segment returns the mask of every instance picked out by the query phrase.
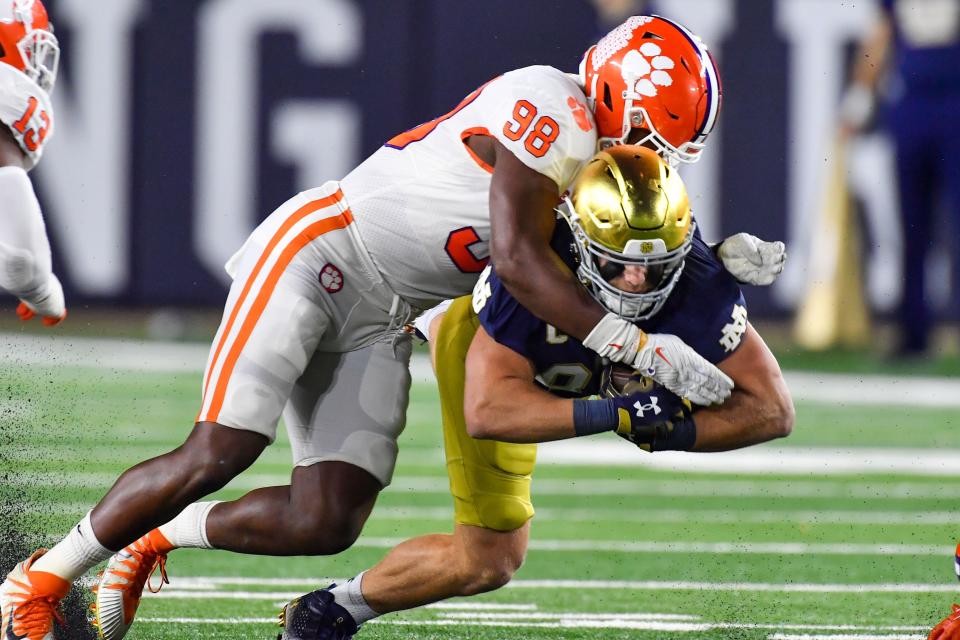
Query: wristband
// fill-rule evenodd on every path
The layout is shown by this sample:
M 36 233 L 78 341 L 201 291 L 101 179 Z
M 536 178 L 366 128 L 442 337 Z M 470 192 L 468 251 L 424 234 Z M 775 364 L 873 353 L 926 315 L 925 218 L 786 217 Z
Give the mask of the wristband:
M 618 414 L 613 399 L 573 399 L 573 420 L 576 437 L 591 435 L 616 429 L 618 424 Z

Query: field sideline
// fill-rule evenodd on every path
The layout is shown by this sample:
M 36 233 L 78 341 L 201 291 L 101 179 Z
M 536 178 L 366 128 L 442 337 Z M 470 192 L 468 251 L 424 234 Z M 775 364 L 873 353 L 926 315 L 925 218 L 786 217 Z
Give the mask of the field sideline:
M 943 379 L 893 380 L 879 377 L 790 374 L 799 413 L 794 435 L 784 441 L 735 454 L 643 455 L 612 436 L 543 448 L 533 487 L 537 513 L 526 563 L 510 587 L 487 595 L 382 618 L 362 629 L 358 638 L 596 638 L 721 638 L 781 640 L 922 639 L 959 593 L 949 553 L 960 534 L 960 450 L 955 450 L 960 381 Z M 205 347 L 0 336 L 0 359 L 6 393 L 0 394 L 2 520 L 37 543 L 49 540 L 73 524 L 125 466 L 180 444 L 194 414 Z M 282 601 L 336 578 L 348 577 L 377 561 L 391 544 L 415 534 L 449 531 L 451 508 L 442 461 L 435 395 L 421 360 L 394 483 L 383 494 L 357 546 L 339 557 L 310 559 L 272 559 L 185 550 L 170 556 L 171 585 L 144 602 L 141 620 L 129 638 L 275 638 L 274 617 Z M 284 481 L 289 472 L 289 449 L 283 436 L 250 470 L 216 497 L 230 499 L 253 487 Z

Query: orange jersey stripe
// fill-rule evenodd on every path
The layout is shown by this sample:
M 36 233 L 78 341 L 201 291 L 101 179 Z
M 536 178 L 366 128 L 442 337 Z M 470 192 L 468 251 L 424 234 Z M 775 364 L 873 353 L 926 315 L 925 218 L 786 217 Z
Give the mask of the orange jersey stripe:
M 483 127 L 475 127 L 464 130 L 461 134 L 461 140 L 465 149 L 478 166 L 490 174 L 494 173 L 494 167 L 490 165 L 481 158 L 471 149 L 467 143 L 467 139 L 474 135 L 481 135 L 491 137 L 490 131 Z
M 244 303 L 255 281 L 271 253 L 290 229 L 306 216 L 318 210 L 339 202 L 343 197 L 342 191 L 338 189 L 333 195 L 310 202 L 296 210 L 280 227 L 273 236 L 248 277 L 244 287 L 233 308 L 225 326 L 210 362 L 206 382 L 204 386 L 200 412 L 197 417 L 196 421 L 200 421 L 200 413 L 202 413 L 210 381 L 213 376 L 215 368 L 221 352 L 230 334 L 238 314 Z
M 353 220 L 352 213 L 348 210 L 339 215 L 324 219 L 310 225 L 294 238 L 283 250 L 257 295 L 224 362 L 209 409 L 204 420 L 216 422 L 223 404 L 230 377 L 244 347 L 263 313 L 276 286 L 287 267 L 299 251 L 318 237 L 330 231 L 346 228 Z

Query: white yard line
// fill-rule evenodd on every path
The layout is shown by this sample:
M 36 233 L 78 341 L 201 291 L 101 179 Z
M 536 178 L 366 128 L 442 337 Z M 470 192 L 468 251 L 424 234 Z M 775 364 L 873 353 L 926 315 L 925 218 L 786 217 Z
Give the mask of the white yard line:
M 886 501 L 895 500 L 942 499 L 956 501 L 957 484 L 904 481 L 889 482 L 875 481 L 847 482 L 831 479 L 784 479 L 774 478 L 719 480 L 691 478 L 679 480 L 633 480 L 629 476 L 613 479 L 533 479 L 533 496 L 615 496 L 645 498 L 655 497 L 772 498 L 854 499 L 860 502 L 879 500 Z M 103 489 L 113 485 L 117 474 L 110 472 L 72 472 L 68 474 L 50 474 L 32 473 L 6 478 L 10 486 L 66 488 L 71 487 Z M 449 495 L 449 485 L 446 476 L 397 476 L 387 491 L 396 496 L 404 493 Z M 289 474 L 271 474 L 243 473 L 229 484 L 227 489 L 246 490 L 289 483 Z
M 800 510 L 740 509 L 736 511 L 700 509 L 655 509 L 640 511 L 609 508 L 538 508 L 536 510 L 536 522 L 627 522 L 667 524 L 692 523 L 733 524 L 765 524 L 798 523 L 810 525 L 910 525 L 914 527 L 960 525 L 960 511 L 894 511 Z M 450 521 L 454 510 L 450 507 L 424 507 L 412 506 L 377 506 L 370 517 L 375 521 L 423 521 L 427 520 Z M 81 514 L 90 509 L 91 502 L 46 502 L 22 506 L 23 513 L 40 514 L 58 513 Z
M 769 635 L 769 640 L 828 640 L 867 639 L 884 640 L 924 638 L 926 636 L 902 632 L 921 632 L 925 627 L 846 625 L 817 625 L 782 623 L 740 623 L 704 622 L 701 617 L 678 614 L 641 613 L 563 613 L 487 614 L 461 613 L 441 614 L 441 619 L 425 620 L 399 619 L 390 615 L 370 621 L 377 625 L 462 627 L 467 626 L 543 628 L 547 629 L 580 628 L 646 630 L 680 633 L 726 629 L 787 631 L 842 631 L 859 633 L 829 634 L 787 634 L 780 632 Z M 254 624 L 276 624 L 276 618 L 197 618 L 175 617 L 140 617 L 137 622 L 149 624 L 212 624 L 231 625 Z
M 960 593 L 960 585 L 953 581 L 936 584 L 904 583 L 854 583 L 850 584 L 715 582 L 673 581 L 658 581 L 522 579 L 510 581 L 505 588 L 535 590 L 562 590 L 601 591 L 608 590 L 742 592 L 801 593 Z M 340 580 L 326 577 L 306 578 L 255 578 L 208 576 L 186 577 L 173 575 L 168 588 L 161 591 L 161 595 L 172 593 L 178 594 L 191 592 L 238 593 L 221 590 L 225 587 L 251 587 L 295 589 L 294 596 Z M 453 602 L 430 606 L 436 608 L 463 609 L 467 608 L 508 610 L 519 606 L 535 608 L 535 605 L 507 605 L 495 603 L 471 603 Z M 240 593 L 254 597 L 266 594 L 265 599 L 272 599 L 277 593 L 246 590 Z
M 742 510 L 654 509 L 642 511 L 612 509 L 538 508 L 535 517 L 537 522 L 619 522 L 662 523 L 670 524 L 700 522 L 715 524 L 775 524 L 780 523 L 876 525 L 889 525 L 898 524 L 920 526 L 960 525 L 960 511 L 913 512 L 871 511 L 800 511 Z M 384 506 L 375 508 L 372 518 L 376 520 L 450 520 L 454 509 L 445 507 Z
M 640 554 L 694 554 L 725 555 L 786 555 L 893 556 L 922 556 L 951 557 L 955 547 L 944 545 L 928 545 L 889 543 L 871 544 L 774 542 L 769 543 L 725 542 L 628 541 L 606 540 L 578 540 L 534 539 L 529 542 L 529 550 L 539 552 L 578 552 Z M 351 548 L 391 549 L 407 539 L 405 538 L 367 537 L 362 535 Z M 56 536 L 51 536 L 47 541 L 56 543 Z
M 564 540 L 534 539 L 529 542 L 529 550 L 553 552 L 588 551 L 599 553 L 681 553 L 767 555 L 801 555 L 928 556 L 950 557 L 956 547 L 946 545 L 927 545 L 894 543 L 882 544 L 816 543 L 775 542 L 761 543 L 739 542 L 693 542 L 586 540 Z M 361 537 L 353 547 L 380 548 L 392 548 L 405 539 L 398 538 Z
M 205 365 L 210 345 L 192 343 L 31 335 L 12 333 L 0 334 L 0 364 L 96 367 L 108 369 L 160 372 L 200 372 Z M 786 379 L 795 400 L 852 405 L 884 405 L 930 407 L 960 407 L 960 379 L 924 377 L 903 377 L 797 372 L 785 372 Z M 426 354 L 419 353 L 414 356 L 411 367 L 414 381 L 433 383 L 434 377 Z
M 900 474 L 942 476 L 960 476 L 960 449 L 926 449 L 851 447 L 781 447 L 773 445 L 762 445 L 728 452 L 705 454 L 681 452 L 662 452 L 652 455 L 637 451 L 635 447 L 617 439 L 593 439 L 588 442 L 569 440 L 545 443 L 538 446 L 538 463 L 582 466 L 613 465 L 634 466 L 667 471 L 693 473 L 802 475 L 807 476 L 829 475 Z

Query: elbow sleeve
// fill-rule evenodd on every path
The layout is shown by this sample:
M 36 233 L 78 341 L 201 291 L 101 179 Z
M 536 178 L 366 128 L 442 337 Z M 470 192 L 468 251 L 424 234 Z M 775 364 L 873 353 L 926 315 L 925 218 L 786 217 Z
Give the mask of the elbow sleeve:
M 45 287 L 51 277 L 51 252 L 40 207 L 29 178 L 23 169 L 16 167 L 2 167 L 0 171 L 0 287 L 21 298 L 27 298 L 32 293 Z

